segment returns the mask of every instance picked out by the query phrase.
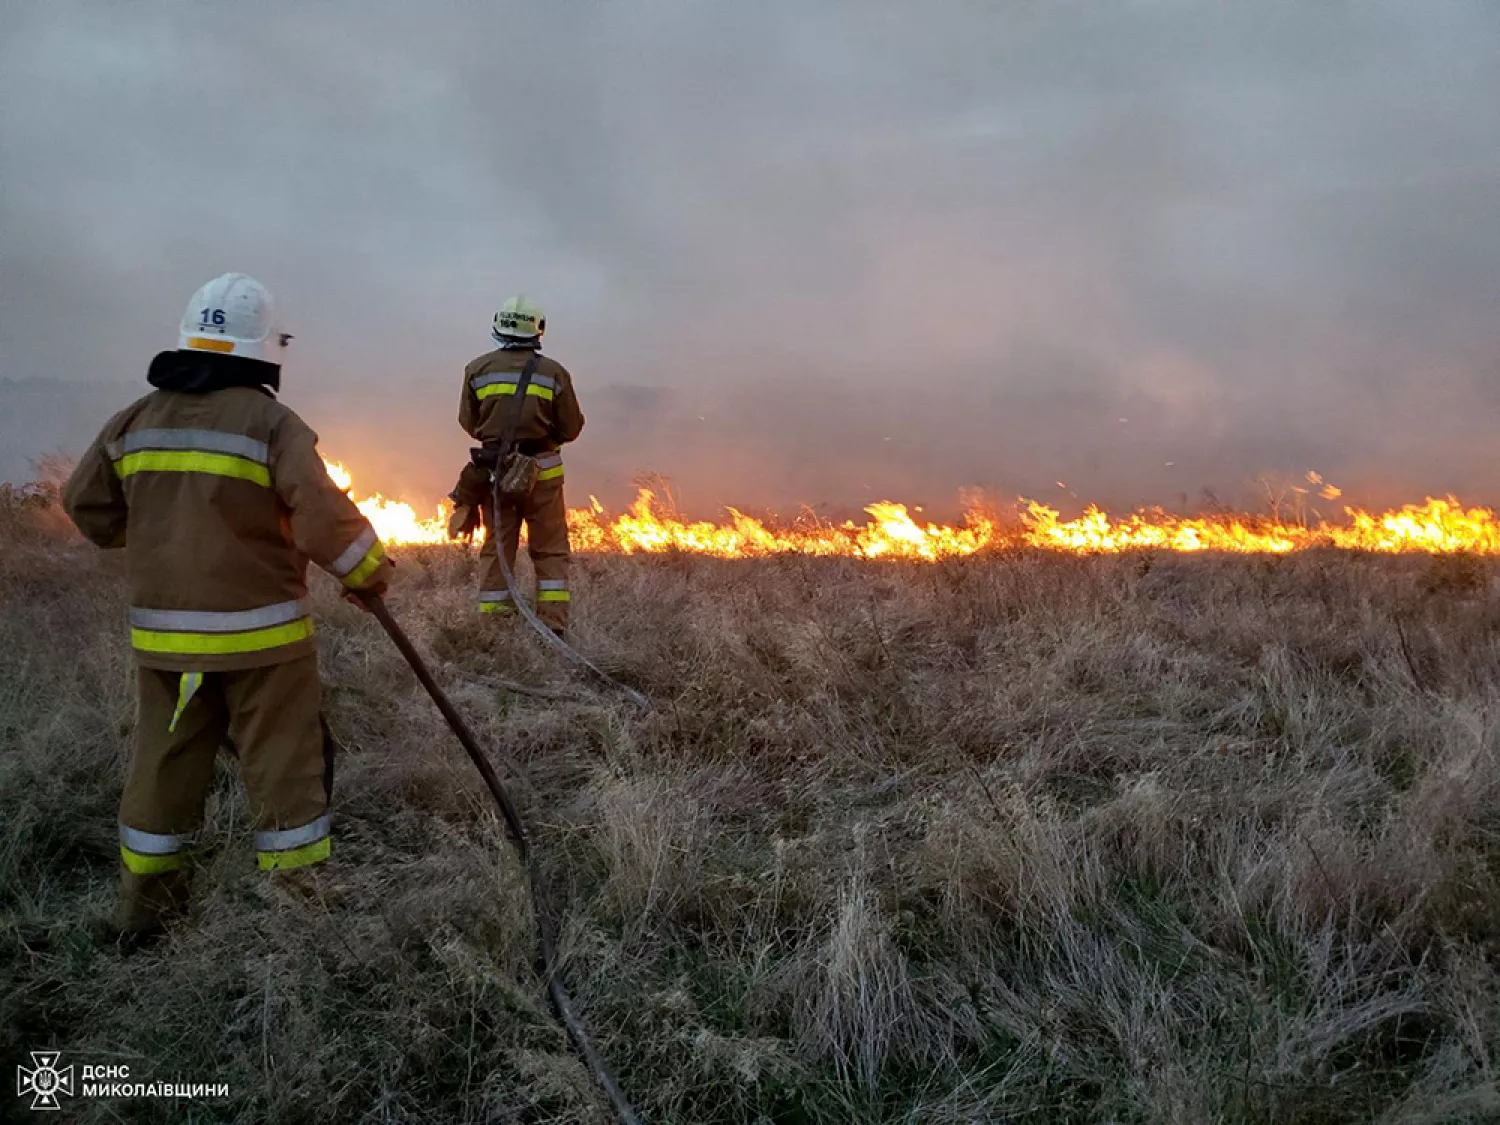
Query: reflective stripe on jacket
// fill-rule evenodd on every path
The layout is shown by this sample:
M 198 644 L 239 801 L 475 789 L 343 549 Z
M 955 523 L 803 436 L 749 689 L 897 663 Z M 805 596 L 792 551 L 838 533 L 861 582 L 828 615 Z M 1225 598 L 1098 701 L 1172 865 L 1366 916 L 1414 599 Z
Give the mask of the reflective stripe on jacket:
M 212 430 L 184 428 L 180 429 L 149 429 L 128 433 L 104 447 L 117 475 L 122 479 L 143 472 L 199 472 L 247 480 L 267 488 L 271 487 L 267 444 L 235 433 Z
M 513 396 L 517 391 L 519 373 L 505 373 L 491 372 L 473 377 L 468 381 L 477 400 L 481 401 L 499 396 Z M 554 401 L 557 387 L 556 380 L 547 375 L 535 374 L 527 386 L 527 394 L 550 402 Z

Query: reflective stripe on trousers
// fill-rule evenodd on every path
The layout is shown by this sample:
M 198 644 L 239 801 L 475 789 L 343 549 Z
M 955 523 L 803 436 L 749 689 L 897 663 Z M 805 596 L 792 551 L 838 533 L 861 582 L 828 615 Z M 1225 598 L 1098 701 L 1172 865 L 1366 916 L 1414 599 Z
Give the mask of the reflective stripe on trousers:
M 539 579 L 537 583 L 537 602 L 570 602 L 570 596 L 565 579 Z
M 287 870 L 306 866 L 328 860 L 331 850 L 331 814 L 325 813 L 312 821 L 296 828 L 256 832 L 255 837 L 259 867 L 263 870 Z
M 263 651 L 298 642 L 314 635 L 308 599 L 302 599 L 244 611 L 180 611 L 131 607 L 129 614 L 133 647 L 138 651 L 174 655 L 229 655 Z
M 480 591 L 478 597 L 480 612 L 485 613 L 512 614 L 516 612 L 510 590 L 503 591 Z
M 184 867 L 190 858 L 191 840 L 188 836 L 152 833 L 130 827 L 121 822 L 119 828 L 121 858 L 128 870 L 137 875 L 159 874 Z

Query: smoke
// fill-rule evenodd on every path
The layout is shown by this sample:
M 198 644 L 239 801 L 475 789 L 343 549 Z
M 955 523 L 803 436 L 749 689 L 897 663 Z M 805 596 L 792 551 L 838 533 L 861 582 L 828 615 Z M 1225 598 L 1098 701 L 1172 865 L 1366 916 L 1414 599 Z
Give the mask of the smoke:
M 571 498 L 621 503 L 641 470 L 672 475 L 687 506 L 857 505 L 882 495 L 942 507 L 967 485 L 1048 499 L 1069 493 L 1118 505 L 1246 493 L 1259 473 L 1319 470 L 1354 499 L 1388 503 L 1451 489 L 1474 501 L 1500 502 L 1490 423 L 1500 399 L 1500 17 L 1489 3 L 1027 3 L 699 5 L 664 1 L 554 5 L 3 3 L 0 130 L 0 378 L 98 383 L 99 418 L 4 433 L 6 470 L 35 438 L 81 450 L 107 412 L 140 391 L 150 355 L 172 345 L 184 301 L 204 279 L 233 268 L 268 283 L 295 338 L 283 393 L 370 489 L 434 499 L 448 488 L 468 445 L 454 420 L 462 366 L 487 347 L 489 317 L 505 295 L 524 289 L 549 309 L 548 351 L 572 369 L 589 424 L 567 456 Z

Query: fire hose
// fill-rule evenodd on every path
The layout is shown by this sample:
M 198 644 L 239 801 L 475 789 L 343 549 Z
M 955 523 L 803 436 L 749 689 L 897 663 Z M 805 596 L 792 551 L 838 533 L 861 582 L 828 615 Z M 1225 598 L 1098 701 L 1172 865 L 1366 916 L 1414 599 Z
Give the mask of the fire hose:
M 652 710 L 652 703 L 645 695 L 621 683 L 596 666 L 543 623 L 532 608 L 521 595 L 506 555 L 505 544 L 500 541 L 500 523 L 499 514 L 505 501 L 500 491 L 498 472 L 493 481 L 490 526 L 487 532 L 495 537 L 495 550 L 500 569 L 511 595 L 511 601 L 521 615 L 540 637 L 559 651 L 569 660 L 618 690 L 643 710 Z
M 578 1019 L 563 984 L 557 964 L 556 936 L 551 915 L 543 898 L 541 878 L 525 827 L 515 806 L 461 715 L 438 685 L 421 658 L 380 597 L 361 595 L 361 599 L 380 623 L 436 705 L 483 778 L 508 827 L 527 872 L 540 943 L 543 970 L 552 1004 L 580 1055 L 607 1096 L 622 1125 L 640 1125 L 640 1120 Z

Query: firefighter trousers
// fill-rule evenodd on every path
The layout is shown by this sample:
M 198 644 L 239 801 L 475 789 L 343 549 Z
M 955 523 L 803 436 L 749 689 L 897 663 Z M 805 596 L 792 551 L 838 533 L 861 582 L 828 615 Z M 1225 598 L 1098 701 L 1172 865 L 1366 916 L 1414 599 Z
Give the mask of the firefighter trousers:
M 486 613 L 511 614 L 516 612 L 513 599 L 517 595 L 508 588 L 496 556 L 496 542 L 504 544 L 506 562 L 513 575 L 522 521 L 526 524 L 528 554 L 532 562 L 536 580 L 536 609 L 538 617 L 556 632 L 564 632 L 568 623 L 570 600 L 568 581 L 570 550 L 562 479 L 541 480 L 520 504 L 502 504 L 499 533 L 495 534 L 488 504 L 485 512 L 486 536 L 480 552 L 483 569 L 479 594 L 480 611 Z
M 139 715 L 134 754 L 120 805 L 121 867 L 121 929 L 136 932 L 155 929 L 186 906 L 195 837 L 201 827 L 217 751 L 225 745 L 238 757 L 250 807 L 260 868 L 271 872 L 299 868 L 326 860 L 330 851 L 329 814 L 333 775 L 332 741 L 321 715 L 321 690 L 316 653 L 290 661 L 246 670 L 194 673 L 138 668 Z

